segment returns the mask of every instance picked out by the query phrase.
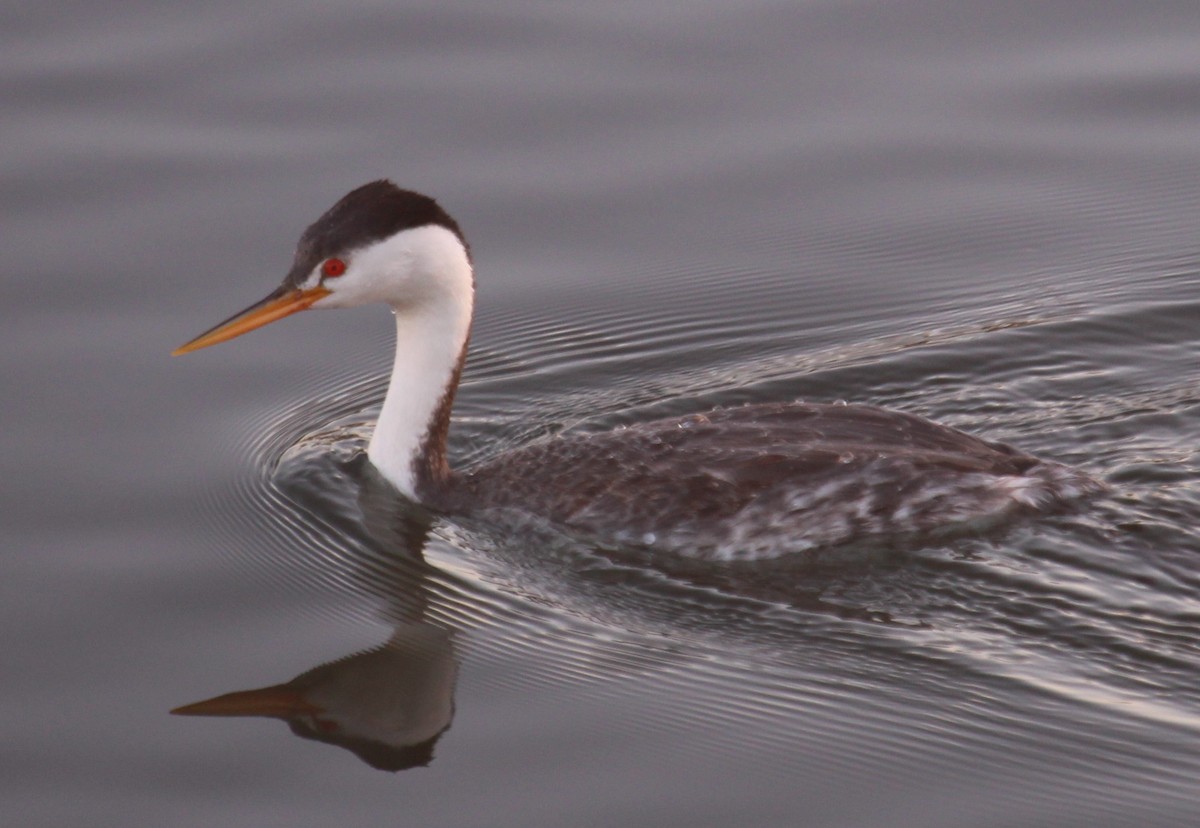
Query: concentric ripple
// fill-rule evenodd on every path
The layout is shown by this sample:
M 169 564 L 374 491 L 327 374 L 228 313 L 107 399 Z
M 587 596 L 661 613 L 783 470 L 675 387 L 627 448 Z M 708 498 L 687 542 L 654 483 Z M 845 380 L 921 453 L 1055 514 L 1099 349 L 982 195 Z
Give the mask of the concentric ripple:
M 303 593 L 314 610 L 366 623 L 407 615 L 419 603 L 424 619 L 459 632 L 465 673 L 480 665 L 497 687 L 517 687 L 553 704 L 637 705 L 639 719 L 612 723 L 635 739 L 665 737 L 773 778 L 830 784 L 864 772 L 888 789 L 911 789 L 913 798 L 986 784 L 996 788 L 993 807 L 1046 817 L 1072 796 L 1072 813 L 1102 817 L 1141 805 L 1157 813 L 1190 802 L 1199 767 L 1200 697 L 1194 674 L 1200 651 L 1200 546 L 1189 528 L 1200 524 L 1200 473 L 1193 449 L 1200 431 L 1200 398 L 1195 394 L 1200 304 L 1121 305 L 1050 309 L 1033 302 L 1000 307 L 990 318 L 946 319 L 920 332 L 881 332 L 802 352 L 770 322 L 709 328 L 702 315 L 589 312 L 564 323 L 511 312 L 481 323 L 452 433 L 454 460 L 464 465 L 563 428 L 600 429 L 665 413 L 750 401 L 848 396 L 922 413 L 1084 468 L 1110 483 L 1113 493 L 1087 509 L 934 548 L 898 550 L 837 566 L 813 567 L 786 561 L 749 566 L 691 567 L 583 545 L 551 530 L 506 535 L 486 525 L 437 518 L 427 526 L 373 477 L 361 454 L 384 387 L 385 363 L 375 355 L 364 370 L 321 378 L 283 408 L 247 422 L 240 447 L 250 459 L 235 488 L 207 502 L 237 562 L 250 576 Z M 1147 384 L 1138 368 L 1149 363 L 1175 384 Z M 706 342 L 746 338 L 726 353 Z M 1146 318 L 1153 318 L 1157 336 L 1145 337 Z

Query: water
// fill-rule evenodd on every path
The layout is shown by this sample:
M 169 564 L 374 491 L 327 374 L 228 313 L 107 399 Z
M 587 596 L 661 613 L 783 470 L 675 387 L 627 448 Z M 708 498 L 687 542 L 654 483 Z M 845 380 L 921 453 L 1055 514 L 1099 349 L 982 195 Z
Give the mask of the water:
M 1200 818 L 1200 671 L 1198 292 L 1200 27 L 1193 4 L 943 3 L 692 4 L 346 3 L 328 7 L 53 3 L 9 13 L 3 32 L 3 372 L 5 387 L 3 821 L 23 825 L 399 824 L 504 825 L 1188 825 Z M 170 349 L 270 290 L 285 271 L 297 233 L 349 187 L 383 175 L 436 195 L 466 228 L 479 270 L 479 317 L 452 440 L 460 464 L 562 429 L 591 429 L 744 401 L 852 399 L 910 410 L 1084 469 L 1113 488 L 1089 508 L 930 548 L 889 551 L 828 566 L 686 571 L 578 545 L 553 533 L 514 537 L 482 525 L 437 520 L 423 537 L 353 459 L 381 399 L 392 327 L 382 309 L 307 315 L 176 361 Z M 315 667 L 305 684 L 354 731 L 389 743 L 296 737 L 278 720 L 170 717 L 169 708 L 232 691 L 283 683 Z

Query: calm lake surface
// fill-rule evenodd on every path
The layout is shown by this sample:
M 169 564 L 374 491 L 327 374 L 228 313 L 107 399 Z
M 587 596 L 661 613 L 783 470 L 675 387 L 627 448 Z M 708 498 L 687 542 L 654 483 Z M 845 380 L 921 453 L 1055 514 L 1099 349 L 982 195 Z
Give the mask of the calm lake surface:
M 4 436 L 0 821 L 7 825 L 888 826 L 1176 826 L 1200 824 L 1200 25 L 1195 2 L 889 2 L 592 3 L 476 2 L 292 4 L 44 3 L 9 9 L 1 32 Z M 380 176 L 435 195 L 466 229 L 480 284 L 473 342 L 451 439 L 460 466 L 562 430 L 591 430 L 747 401 L 850 400 L 901 408 L 1083 468 L 1112 488 L 1086 508 L 935 546 L 679 574 L 626 550 L 591 548 L 551 531 L 519 534 L 440 518 L 425 529 L 360 463 L 390 365 L 392 325 L 384 308 L 308 314 L 181 360 L 170 349 L 269 292 L 287 270 L 298 233 L 347 189 Z M 172 707 L 282 682 L 292 687 L 325 713 L 298 721 L 170 716 Z

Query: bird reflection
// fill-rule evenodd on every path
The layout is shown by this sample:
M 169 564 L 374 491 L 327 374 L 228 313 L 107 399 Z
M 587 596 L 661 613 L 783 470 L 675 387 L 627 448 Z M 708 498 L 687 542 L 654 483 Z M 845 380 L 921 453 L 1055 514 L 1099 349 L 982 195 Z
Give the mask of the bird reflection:
M 262 716 L 283 719 L 297 736 L 347 748 L 369 765 L 382 770 L 397 771 L 429 764 L 439 737 L 449 728 L 454 712 L 453 698 L 457 668 L 450 632 L 428 624 L 402 624 L 384 645 L 314 668 L 285 683 L 257 689 L 235 692 L 174 709 L 172 713 L 183 715 L 229 716 Z
M 321 516 L 353 531 L 351 542 L 363 543 L 354 556 L 339 556 L 352 571 L 344 572 L 384 600 L 384 616 L 395 626 L 392 634 L 384 644 L 313 668 L 282 684 L 228 693 L 173 709 L 172 714 L 230 717 L 269 717 L 283 720 L 300 737 L 343 747 L 374 768 L 393 772 L 430 764 L 436 743 L 452 722 L 457 668 L 453 630 L 427 621 L 428 580 L 434 569 L 423 560 L 423 548 L 429 529 L 428 517 L 416 510 L 399 509 L 385 484 L 360 464 L 354 464 L 360 477 L 352 482 L 357 509 L 336 501 L 337 493 L 349 491 L 339 485 L 329 486 L 328 468 L 283 481 L 290 497 L 307 510 L 320 509 Z M 340 476 L 350 470 L 349 466 L 334 472 Z
M 339 457 L 342 444 L 310 442 L 284 455 L 273 480 L 296 508 L 296 515 L 332 530 L 330 554 L 314 557 L 338 569 L 330 582 L 349 585 L 354 593 L 379 600 L 382 616 L 392 627 L 391 635 L 381 645 L 317 666 L 284 683 L 224 694 L 172 710 L 179 715 L 276 718 L 285 721 L 296 736 L 345 748 L 376 769 L 396 771 L 430 764 L 440 737 L 451 727 L 458 666 L 455 629 L 446 625 L 455 614 L 444 612 L 446 590 L 460 594 L 456 577 L 424 560 L 432 519 L 426 510 L 400 499 L 359 452 Z M 565 605 L 587 607 L 587 623 L 600 622 L 610 632 L 644 624 L 656 630 L 743 632 L 761 642 L 777 634 L 789 642 L 796 639 L 795 627 L 776 628 L 762 622 L 765 608 L 791 607 L 799 622 L 832 616 L 885 625 L 924 623 L 893 619 L 888 606 L 896 583 L 905 583 L 905 570 L 887 562 L 886 553 L 863 549 L 860 561 L 844 552 L 827 564 L 818 559 L 714 567 L 684 559 L 642 558 L 640 549 L 612 550 L 606 566 L 580 568 L 575 539 L 540 533 L 536 525 L 512 531 L 510 541 L 538 553 L 538 569 L 520 568 L 523 589 L 546 589 Z M 572 639 L 572 644 L 609 678 L 659 668 L 677 657 L 656 632 L 647 643 L 634 635 L 626 648 L 609 639 L 604 647 L 593 651 L 589 637 Z M 889 590 L 881 597 L 871 578 L 886 569 L 889 574 L 877 580 Z M 552 554 L 556 544 L 569 544 L 571 555 Z M 505 559 L 502 544 L 491 549 Z

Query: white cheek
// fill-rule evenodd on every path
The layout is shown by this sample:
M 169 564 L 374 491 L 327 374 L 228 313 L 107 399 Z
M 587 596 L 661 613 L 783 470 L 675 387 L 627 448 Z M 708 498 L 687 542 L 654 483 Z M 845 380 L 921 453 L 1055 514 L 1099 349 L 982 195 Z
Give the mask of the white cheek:
M 349 266 L 344 276 L 319 279 L 319 269 L 311 276 L 305 286 L 321 284 L 332 293 L 311 306 L 315 308 L 347 307 L 373 303 L 385 303 L 397 310 L 413 309 L 445 301 L 456 285 L 464 284 L 469 294 L 471 281 L 470 265 L 460 240 L 447 228 L 431 225 L 408 230 L 382 241 L 351 252 L 345 258 Z
M 386 303 L 397 294 L 397 278 L 381 278 L 379 271 L 370 276 L 364 268 L 356 267 L 340 277 L 327 277 L 321 284 L 330 291 L 329 295 L 316 302 L 312 307 L 321 308 L 350 307 L 381 302 Z
M 317 287 L 320 283 L 321 276 L 318 268 L 312 272 L 303 282 L 299 284 L 298 288 L 302 290 L 307 290 Z
M 355 281 L 351 275 L 348 274 L 342 277 L 324 279 L 323 286 L 331 292 L 311 306 L 316 309 L 350 307 L 371 302 L 371 298 L 366 298 L 364 288 Z

